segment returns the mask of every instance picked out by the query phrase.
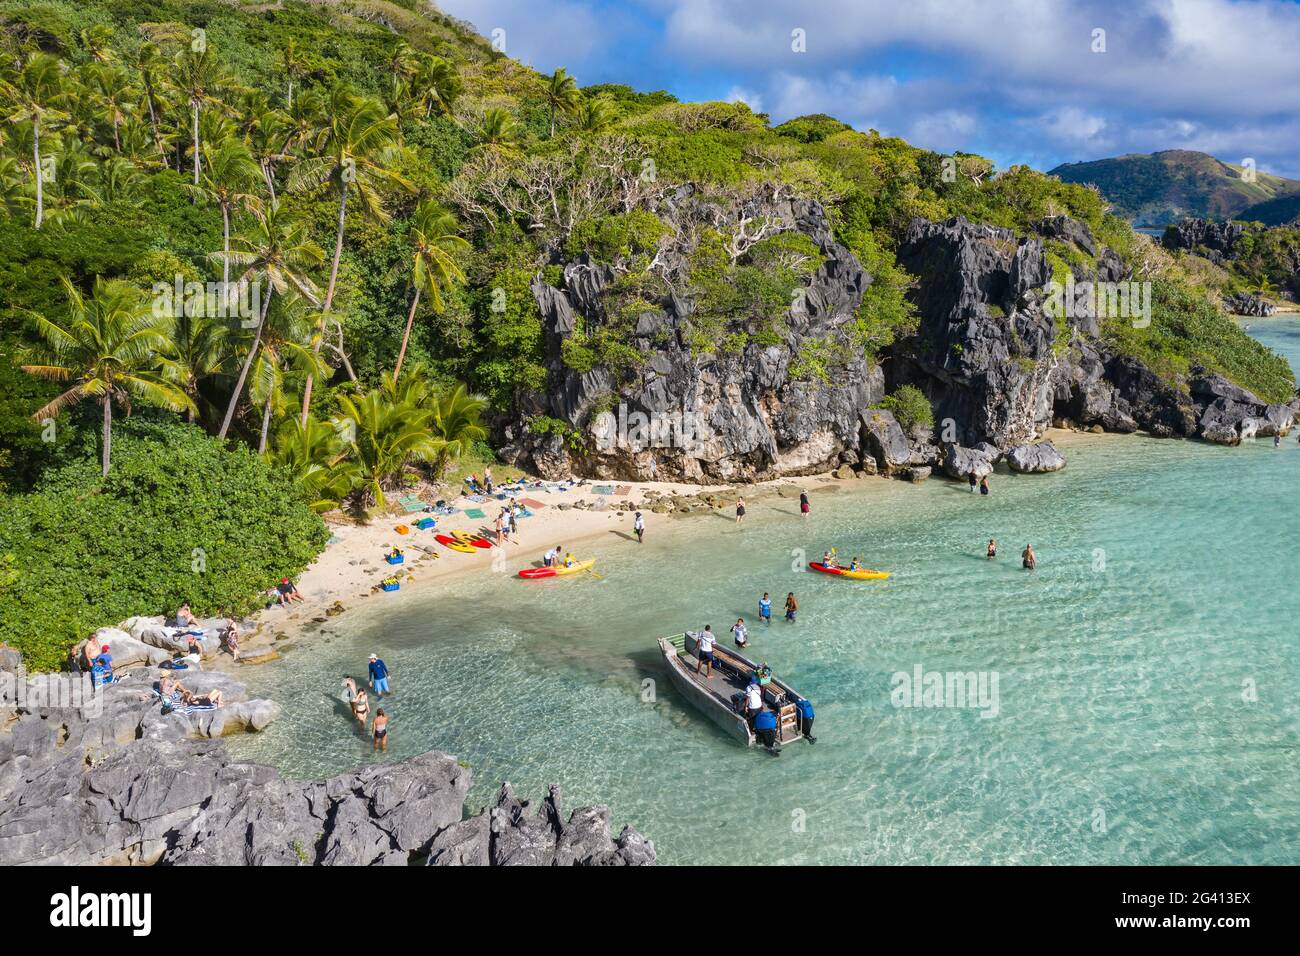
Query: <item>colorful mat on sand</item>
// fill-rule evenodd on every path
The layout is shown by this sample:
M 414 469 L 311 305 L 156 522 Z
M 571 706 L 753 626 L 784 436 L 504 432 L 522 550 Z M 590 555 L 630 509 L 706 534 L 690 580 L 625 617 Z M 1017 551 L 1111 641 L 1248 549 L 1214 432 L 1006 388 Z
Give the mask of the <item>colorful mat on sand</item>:
M 546 507 L 546 503 L 530 498 L 524 498 L 519 500 L 520 504 L 525 506 L 534 511 Z
M 399 505 L 405 513 L 411 513 L 419 511 L 423 511 L 429 506 L 416 495 L 399 497 L 398 501 Z
M 596 485 L 591 489 L 593 494 L 599 496 L 609 496 L 615 493 L 612 485 Z
M 486 518 L 486 514 L 482 509 L 474 508 L 468 508 L 464 513 L 466 517 L 476 520 L 481 520 Z
M 614 489 L 614 495 L 619 496 L 624 496 L 629 494 L 631 490 L 631 486 L 627 485 L 620 485 Z

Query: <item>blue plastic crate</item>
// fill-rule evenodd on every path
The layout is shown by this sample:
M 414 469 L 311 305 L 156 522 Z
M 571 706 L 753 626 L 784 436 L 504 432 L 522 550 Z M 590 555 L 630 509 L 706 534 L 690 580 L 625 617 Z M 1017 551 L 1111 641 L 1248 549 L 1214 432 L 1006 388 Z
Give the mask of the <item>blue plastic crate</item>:
M 388 584 L 386 583 L 381 585 L 382 590 L 386 592 L 396 591 L 400 590 L 400 584 L 396 583 Z

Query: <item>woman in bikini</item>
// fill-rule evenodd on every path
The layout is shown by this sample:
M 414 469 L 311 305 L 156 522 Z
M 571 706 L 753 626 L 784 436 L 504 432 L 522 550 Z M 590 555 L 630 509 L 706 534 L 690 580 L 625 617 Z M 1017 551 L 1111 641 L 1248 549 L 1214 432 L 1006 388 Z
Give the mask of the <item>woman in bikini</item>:
M 355 697 L 352 702 L 352 711 L 364 731 L 367 726 L 369 715 L 369 702 L 367 692 L 363 689 L 358 689 Z
M 373 728 L 373 735 L 372 750 L 387 750 L 387 728 L 388 718 L 383 708 L 379 708 L 376 712 Z

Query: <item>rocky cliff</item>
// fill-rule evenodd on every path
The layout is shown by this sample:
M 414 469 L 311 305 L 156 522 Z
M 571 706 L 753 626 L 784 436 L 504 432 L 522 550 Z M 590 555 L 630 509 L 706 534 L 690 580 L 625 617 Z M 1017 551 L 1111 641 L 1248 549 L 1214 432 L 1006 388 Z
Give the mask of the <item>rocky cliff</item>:
M 1183 380 L 1167 381 L 1137 360 L 1107 347 L 1096 303 L 1100 282 L 1140 297 L 1142 291 L 1122 257 L 1095 238 L 1086 224 L 1061 215 L 1043 219 L 1029 236 L 957 218 L 941 223 L 915 219 L 897 249 L 898 262 L 919 280 L 910 296 L 921 320 L 916 334 L 888 350 L 882 366 L 850 358 L 832 366 L 825 380 L 794 378 L 790 369 L 809 342 L 829 342 L 831 354 L 852 355 L 845 330 L 872 279 L 853 255 L 833 239 L 825 211 L 818 203 L 770 196 L 704 212 L 689 189 L 682 189 L 660 211 L 676 225 L 704 215 L 724 224 L 761 216 L 810 238 L 825 256 L 801 303 L 781 316 L 788 333 L 781 344 L 748 343 L 741 351 L 698 354 L 688 346 L 682 331 L 694 305 L 689 296 L 673 294 L 639 317 L 630 342 L 646 359 L 632 376 L 620 378 L 602 366 L 578 374 L 561 359 L 564 342 L 582 322 L 600 323 L 601 292 L 616 280 L 615 269 L 582 259 L 565 263 L 560 288 L 537 279 L 532 286 L 543 320 L 552 387 L 529 398 L 525 413 L 561 419 L 581 441 L 513 428 L 504 455 L 545 475 L 731 482 L 811 473 L 843 466 L 908 477 L 915 468 L 939 467 L 954 475 L 990 467 L 1013 449 L 1034 444 L 1054 421 L 1103 430 L 1189 437 L 1230 444 L 1291 429 L 1300 405 L 1271 405 L 1198 367 Z M 907 433 L 892 415 L 876 407 L 887 389 L 914 384 L 933 402 L 935 431 Z M 689 443 L 631 433 L 627 424 L 685 417 L 694 426 Z M 1048 286 L 1054 278 L 1045 242 L 1072 246 L 1071 283 L 1053 302 Z M 1232 234 L 1201 230 L 1194 238 L 1231 246 Z M 1064 461 L 1055 450 L 1032 460 Z
M 18 654 L 0 646 L 0 865 L 35 864 L 305 865 L 403 865 L 422 861 L 438 865 L 641 865 L 655 862 L 654 846 L 629 827 L 612 839 L 606 807 L 583 807 L 565 818 L 554 786 L 536 813 L 504 786 L 495 806 L 466 819 L 463 806 L 471 781 L 470 771 L 446 754 L 435 751 L 401 762 L 379 764 L 324 780 L 305 782 L 286 780 L 273 769 L 234 760 L 216 736 L 255 727 L 252 721 L 225 721 L 214 734 L 210 717 L 241 708 L 270 721 L 279 710 L 269 702 L 243 701 L 243 688 L 222 673 L 186 671 L 185 684 L 198 692 L 220 687 L 229 703 L 218 710 L 194 715 L 164 714 L 149 692 L 153 673 L 139 669 L 92 701 L 72 675 L 19 676 Z M 123 638 L 117 664 L 130 655 L 132 638 Z

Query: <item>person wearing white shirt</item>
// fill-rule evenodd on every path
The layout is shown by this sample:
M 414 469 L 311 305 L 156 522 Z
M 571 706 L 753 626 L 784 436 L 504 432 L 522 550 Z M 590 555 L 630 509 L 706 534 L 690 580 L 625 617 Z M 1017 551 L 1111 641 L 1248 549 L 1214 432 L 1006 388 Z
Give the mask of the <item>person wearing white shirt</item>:
M 742 617 L 738 619 L 731 629 L 737 646 L 742 648 L 747 646 L 747 629 Z
M 705 678 L 711 677 L 711 671 L 714 661 L 714 644 L 715 638 L 711 630 L 711 625 L 706 625 L 703 631 L 697 637 L 697 661 L 696 674 L 700 672 L 701 667 L 705 668 Z
M 746 707 L 748 719 L 752 722 L 753 718 L 761 711 L 763 706 L 761 688 L 756 682 L 748 685 L 746 689 Z

